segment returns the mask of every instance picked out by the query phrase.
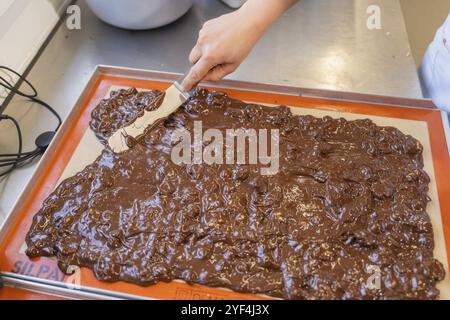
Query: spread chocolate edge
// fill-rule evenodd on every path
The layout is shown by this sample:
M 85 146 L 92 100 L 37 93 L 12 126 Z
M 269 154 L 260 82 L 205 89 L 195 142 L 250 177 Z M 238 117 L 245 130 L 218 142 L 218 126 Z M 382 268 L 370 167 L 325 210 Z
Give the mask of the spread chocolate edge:
M 350 121 L 328 117 L 296 116 L 286 107 L 267 107 L 231 99 L 224 93 L 200 89 L 175 113 L 154 125 L 133 143 L 134 147 L 119 156 L 106 147 L 94 162 L 76 175 L 63 181 L 44 202 L 26 237 L 28 257 L 56 256 L 59 268 L 67 274 L 71 265 L 90 268 L 98 279 L 104 281 L 123 281 L 144 285 L 177 279 L 213 287 L 225 287 L 236 291 L 262 294 L 289 299 L 437 299 L 440 293 L 435 284 L 445 277 L 444 267 L 433 257 L 434 243 L 431 221 L 426 211 L 429 177 L 423 169 L 422 146 L 420 142 L 394 128 L 377 126 L 370 120 Z M 224 131 L 229 128 L 277 129 L 280 133 L 279 174 L 267 177 L 260 174 L 261 164 L 175 165 L 171 159 L 174 131 L 181 128 L 193 132 L 195 121 L 201 121 L 204 130 L 212 128 Z M 157 91 L 141 92 L 132 89 L 115 91 L 93 111 L 90 126 L 103 144 L 118 129 L 131 123 L 146 109 L 150 111 L 159 107 L 163 93 Z

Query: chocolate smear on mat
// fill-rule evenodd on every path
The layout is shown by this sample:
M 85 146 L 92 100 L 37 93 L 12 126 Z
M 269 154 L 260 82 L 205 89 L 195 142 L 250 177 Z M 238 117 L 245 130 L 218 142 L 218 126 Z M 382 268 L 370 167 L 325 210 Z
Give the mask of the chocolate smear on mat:
M 96 161 L 74 176 L 63 181 L 47 199 L 36 216 L 26 238 L 29 257 L 56 256 L 60 270 L 66 273 L 71 265 L 91 268 L 98 279 L 104 281 L 124 281 L 146 286 L 162 281 L 181 279 L 187 282 L 290 299 L 436 299 L 440 294 L 435 285 L 444 278 L 444 267 L 433 256 L 434 243 L 432 225 L 426 210 L 429 178 L 423 169 L 422 147 L 419 141 L 391 127 L 379 127 L 369 120 L 350 121 L 328 117 L 294 116 L 288 107 L 266 107 L 230 99 L 226 94 L 199 89 L 175 114 L 153 126 L 125 153 L 118 155 L 106 147 Z M 175 165 L 171 160 L 172 132 L 183 127 L 192 132 L 194 123 L 202 120 L 204 130 L 215 127 L 223 132 L 229 128 L 280 129 L 280 172 L 272 176 L 261 176 L 260 165 Z M 151 110 L 159 107 L 162 93 L 157 91 L 139 93 L 132 89 L 114 92 L 93 111 L 91 127 L 103 144 L 114 131 L 133 121 L 144 109 Z

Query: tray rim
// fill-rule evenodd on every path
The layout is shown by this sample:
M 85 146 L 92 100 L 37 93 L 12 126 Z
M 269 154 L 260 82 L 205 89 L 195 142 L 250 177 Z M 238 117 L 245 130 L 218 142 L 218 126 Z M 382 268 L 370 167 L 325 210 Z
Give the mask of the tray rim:
M 389 96 L 360 93 L 356 93 L 345 91 L 318 89 L 285 85 L 269 84 L 245 81 L 226 79 L 216 82 L 202 82 L 201 86 L 213 86 L 216 88 L 224 87 L 224 88 L 273 93 L 303 97 L 308 98 L 318 98 L 354 102 L 360 102 L 401 107 L 431 109 L 437 109 L 431 99 L 416 99 L 394 96 Z M 172 82 L 180 79 L 183 74 L 179 73 L 140 69 L 136 68 L 119 67 L 107 65 L 97 65 L 96 70 L 99 74 L 124 77 Z
M 8 272 L 0 272 L 1 282 L 4 287 L 9 287 L 16 288 L 28 291 L 35 291 L 53 296 L 57 296 L 65 298 L 76 299 L 105 300 L 105 299 L 116 300 L 123 300 L 127 299 L 140 300 L 157 300 L 146 297 L 118 292 L 96 288 L 95 287 L 81 286 L 73 288 L 70 288 L 66 283 L 44 279 Z
M 135 79 L 154 80 L 162 82 L 172 82 L 179 79 L 182 74 L 178 73 L 120 67 L 105 65 L 97 65 L 92 72 L 87 83 L 64 121 L 58 133 L 39 162 L 35 171 L 4 221 L 0 227 L 0 245 L 5 240 L 17 220 L 20 213 L 21 203 L 25 200 L 41 176 L 46 166 L 50 161 L 65 133 L 71 126 L 79 111 L 92 93 L 92 89 L 102 80 L 102 76 L 110 76 Z M 235 89 L 246 91 L 253 91 L 263 93 L 273 93 L 307 98 L 376 104 L 377 105 L 388 105 L 394 107 L 413 108 L 429 110 L 437 110 L 431 100 L 425 99 L 413 99 L 336 91 L 317 89 L 312 89 L 290 86 L 266 84 L 232 80 L 223 80 L 215 83 L 208 82 L 200 83 L 204 86 L 209 87 Z M 7 272 L 0 272 L 0 285 L 11 286 L 44 293 L 52 292 L 56 294 L 61 294 L 65 297 L 78 298 L 97 299 L 148 299 L 147 297 L 137 296 L 130 294 L 110 291 L 93 287 L 82 287 L 76 290 L 63 287 L 65 283 Z M 447 115 L 444 111 L 440 111 L 445 133 L 445 136 L 450 154 L 450 133 L 448 129 Z

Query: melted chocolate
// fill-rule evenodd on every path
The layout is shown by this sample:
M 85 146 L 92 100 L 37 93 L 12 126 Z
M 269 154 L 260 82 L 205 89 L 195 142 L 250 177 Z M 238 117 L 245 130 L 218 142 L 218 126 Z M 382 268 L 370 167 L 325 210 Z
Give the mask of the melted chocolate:
M 152 111 L 158 108 L 163 101 L 164 93 L 159 91 L 139 92 L 134 88 L 126 90 L 125 89 L 114 91 L 110 95 L 110 99 L 106 99 L 102 100 L 92 113 L 92 118 L 90 124 L 91 128 L 102 143 L 106 144 L 107 139 L 117 130 L 130 124 L 135 121 L 135 119 L 143 114 L 144 110 Z
M 435 284 L 444 278 L 444 266 L 433 257 L 434 243 L 432 225 L 426 212 L 429 178 L 423 169 L 422 146 L 418 141 L 394 128 L 377 126 L 369 120 L 349 121 L 327 117 L 320 119 L 309 116 L 294 116 L 287 107 L 265 107 L 230 99 L 225 94 L 198 89 L 194 96 L 170 117 L 155 124 L 125 153 L 118 155 L 106 147 L 97 160 L 75 176 L 65 180 L 45 201 L 41 210 L 36 214 L 26 239 L 29 257 L 56 256 L 61 270 L 66 273 L 70 264 L 91 268 L 100 281 L 125 281 L 143 285 L 178 279 L 214 287 L 224 287 L 243 292 L 258 293 L 290 299 L 435 299 L 439 294 Z M 174 165 L 170 156 L 174 142 L 171 138 L 175 128 L 186 128 L 192 132 L 194 120 L 202 120 L 204 129 L 253 128 L 280 129 L 280 172 L 273 176 L 260 176 L 260 165 Z M 103 142 L 117 129 L 132 122 L 144 108 L 153 109 L 159 106 L 161 93 L 156 91 L 144 93 L 121 90 L 102 102 L 93 113 L 91 127 Z M 379 289 L 366 286 L 377 267 L 381 272 Z

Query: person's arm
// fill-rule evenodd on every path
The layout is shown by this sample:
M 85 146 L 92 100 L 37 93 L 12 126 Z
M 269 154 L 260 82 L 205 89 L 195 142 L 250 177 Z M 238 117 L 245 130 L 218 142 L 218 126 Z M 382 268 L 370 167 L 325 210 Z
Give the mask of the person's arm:
M 194 64 L 181 86 L 187 91 L 191 90 L 197 83 L 204 80 L 217 81 L 236 70 L 237 68 L 249 54 L 257 42 L 265 32 L 296 0 L 248 0 L 240 9 L 236 11 L 206 22 L 200 31 L 198 40 L 189 57 L 190 62 Z

